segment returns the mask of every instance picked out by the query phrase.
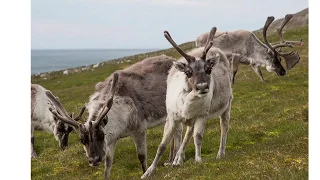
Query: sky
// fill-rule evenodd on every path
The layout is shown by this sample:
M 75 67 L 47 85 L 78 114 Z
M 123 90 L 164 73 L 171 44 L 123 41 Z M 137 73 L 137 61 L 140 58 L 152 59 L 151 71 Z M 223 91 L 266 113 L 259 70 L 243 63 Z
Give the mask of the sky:
M 308 0 L 247 0 L 190 0 L 53 0 L 31 0 L 31 49 L 161 49 L 171 47 L 163 35 L 163 30 L 168 30 L 174 40 L 179 44 L 189 41 L 193 41 L 200 35 L 210 30 L 213 26 L 217 27 L 218 31 L 230 31 L 242 29 L 253 31 L 263 27 L 265 21 L 268 16 L 275 16 L 276 19 L 284 17 L 287 13 L 295 13 L 308 7 Z

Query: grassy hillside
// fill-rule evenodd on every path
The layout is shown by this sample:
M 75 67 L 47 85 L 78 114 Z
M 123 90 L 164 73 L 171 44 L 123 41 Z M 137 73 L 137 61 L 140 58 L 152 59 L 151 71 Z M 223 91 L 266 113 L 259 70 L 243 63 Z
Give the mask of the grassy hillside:
M 291 29 L 308 25 L 309 19 L 309 8 L 306 8 L 301 11 L 297 12 L 298 13 L 293 14 L 293 18 L 287 23 L 283 30 L 283 32 L 286 32 L 287 29 Z M 274 22 L 272 22 L 268 29 L 268 34 L 271 33 L 276 32 L 278 27 L 280 27 L 284 20 L 284 17 L 274 17 L 277 18 Z M 254 33 L 262 33 L 263 29 L 262 27 L 261 29 L 254 31 Z
M 258 76 L 251 70 L 249 66 L 241 65 L 236 78 L 236 83 L 233 87 L 234 99 L 231 112 L 230 129 L 227 140 L 226 157 L 220 160 L 215 159 L 219 146 L 220 132 L 219 119 L 209 120 L 204 134 L 202 152 L 203 162 L 200 164 L 194 163 L 194 146 L 191 140 L 186 150 L 186 162 L 180 167 L 176 168 L 160 166 L 168 157 L 168 147 L 157 169 L 154 179 L 308 179 L 308 26 L 297 29 L 287 31 L 283 38 L 298 39 L 302 37 L 306 45 L 297 48 L 301 57 L 300 62 L 283 77 L 279 77 L 274 73 L 268 73 L 263 68 L 263 74 L 267 83 L 260 82 Z M 104 164 L 94 168 L 89 166 L 82 146 L 79 141 L 78 135 L 74 131 L 71 135 L 68 149 L 61 151 L 58 146 L 58 142 L 54 139 L 53 135 L 37 131 L 35 135 L 35 147 L 39 158 L 31 160 L 32 165 L 31 174 L 32 179 L 103 179 Z M 83 72 L 79 74 L 63 75 L 59 73 L 53 73 L 45 80 L 39 76 L 32 76 L 32 83 L 37 83 L 52 91 L 61 101 L 68 111 L 78 112 L 83 104 L 94 91 L 94 85 L 98 82 L 103 80 L 116 70 L 124 68 L 135 62 L 139 61 L 148 56 L 158 55 L 163 53 L 175 57 L 179 57 L 178 53 L 172 49 L 130 57 L 131 62 L 119 64 L 106 64 L 91 71 Z M 130 138 L 123 138 L 118 142 L 111 174 L 111 179 L 140 179 L 142 173 L 133 142 Z M 152 162 L 161 139 L 163 130 L 163 125 L 148 131 L 147 136 L 148 158 L 148 166 Z M 194 47 L 193 42 L 183 44 L 183 49 L 188 50 Z M 278 41 L 277 35 L 273 34 L 271 40 Z

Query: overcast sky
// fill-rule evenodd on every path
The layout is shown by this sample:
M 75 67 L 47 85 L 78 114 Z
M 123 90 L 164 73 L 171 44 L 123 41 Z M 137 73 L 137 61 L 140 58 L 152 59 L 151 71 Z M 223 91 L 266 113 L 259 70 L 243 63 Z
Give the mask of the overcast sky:
M 121 0 L 31 0 L 31 49 L 76 49 L 87 48 L 91 49 L 95 48 L 110 49 L 161 49 L 171 47 L 163 35 L 163 30 L 168 30 L 175 41 L 179 44 L 184 42 L 191 41 L 201 34 L 210 30 L 213 25 L 217 27 L 218 31 L 231 31 L 239 29 L 244 29 L 252 31 L 262 27 L 267 17 L 273 15 L 276 19 L 284 17 L 287 13 L 295 13 L 308 7 L 308 0 L 302 0 L 212 0 Z

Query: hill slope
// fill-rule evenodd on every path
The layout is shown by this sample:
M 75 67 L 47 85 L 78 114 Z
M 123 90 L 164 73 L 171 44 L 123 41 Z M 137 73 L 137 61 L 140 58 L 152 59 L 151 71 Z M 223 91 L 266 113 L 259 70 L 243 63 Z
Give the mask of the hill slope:
M 307 8 L 303 10 L 294 14 L 293 13 L 293 17 L 287 24 L 284 28 L 283 31 L 284 32 L 288 29 L 294 29 L 292 28 L 302 27 L 308 25 L 308 19 L 309 15 L 308 8 Z M 284 19 L 285 18 L 281 18 L 276 20 L 269 26 L 268 30 L 268 34 L 271 33 L 276 32 L 277 28 L 281 25 Z M 252 32 L 257 33 L 262 33 L 263 28 L 260 29 Z

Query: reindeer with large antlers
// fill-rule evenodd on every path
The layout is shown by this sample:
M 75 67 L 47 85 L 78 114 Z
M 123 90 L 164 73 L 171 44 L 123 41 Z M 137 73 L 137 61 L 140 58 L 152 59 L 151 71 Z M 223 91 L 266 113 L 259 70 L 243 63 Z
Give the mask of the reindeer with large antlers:
M 217 48 L 211 48 L 213 44 L 212 40 L 216 31 L 215 26 L 210 32 L 205 48 L 198 48 L 186 53 L 174 42 L 169 33 L 165 30 L 164 35 L 171 44 L 183 57 L 173 64 L 172 68 L 170 69 L 167 81 L 167 92 L 166 99 L 167 117 L 162 140 L 159 146 L 153 162 L 141 178 L 143 179 L 149 177 L 154 174 L 158 163 L 168 144 L 176 131 L 182 123 L 187 125 L 186 134 L 173 162 L 173 167 L 183 163 L 185 148 L 193 133 L 194 143 L 196 148 L 195 157 L 195 162 L 201 162 L 201 152 L 202 138 L 206 122 L 209 119 L 220 117 L 221 133 L 220 147 L 218 153 L 217 158 L 223 157 L 225 153 L 227 132 L 228 132 L 231 106 L 231 103 L 233 98 L 231 84 L 231 79 L 229 67 L 229 62 L 224 52 Z
M 166 96 L 167 78 L 168 72 L 172 65 L 175 59 L 164 55 L 159 56 L 150 57 L 125 69 L 118 71 L 104 81 L 96 84 L 96 92 L 90 96 L 90 100 L 87 106 L 88 112 L 88 119 L 85 124 L 81 124 L 75 121 L 67 115 L 67 113 L 59 102 L 48 91 L 47 93 L 53 103 L 51 110 L 54 115 L 64 122 L 71 125 L 80 132 L 80 140 L 84 147 L 90 166 L 97 166 L 105 159 L 105 179 L 109 179 L 116 144 L 119 139 L 129 136 L 134 140 L 139 160 L 142 166 L 143 173 L 147 170 L 147 166 L 146 130 L 164 123 L 167 116 L 165 102 Z M 182 124 L 175 136 L 175 150 L 181 145 Z
M 68 145 L 68 141 L 69 133 L 74 129 L 57 118 L 49 111 L 49 106 L 47 103 L 48 98 L 45 93 L 47 90 L 40 85 L 36 84 L 31 84 L 31 157 L 35 158 L 37 156 L 34 147 L 34 130 L 43 130 L 50 133 L 54 134 L 55 139 L 59 142 L 59 146 L 63 151 Z M 74 120 L 79 120 L 84 111 L 84 108 L 82 108 L 80 114 Z M 69 116 L 73 118 L 73 113 Z
M 278 75 L 282 76 L 286 74 L 286 71 L 281 64 L 281 57 L 285 58 L 287 69 L 288 71 L 297 64 L 300 58 L 298 52 L 282 53 L 281 50 L 282 47 L 288 47 L 293 48 L 293 45 L 303 45 L 302 39 L 299 41 L 285 41 L 282 35 L 282 31 L 285 25 L 286 25 L 294 15 L 288 14 L 280 27 L 278 29 L 278 35 L 280 39 L 280 43 L 272 46 L 268 41 L 266 36 L 266 32 L 269 26 L 274 19 L 274 17 L 268 17 L 268 18 L 263 29 L 263 35 L 264 43 L 261 42 L 252 32 L 244 30 L 239 30 L 231 32 L 219 32 L 219 34 L 214 36 L 213 42 L 213 46 L 218 47 L 225 52 L 232 66 L 232 82 L 234 83 L 235 76 L 238 70 L 239 63 L 250 65 L 262 81 L 265 81 L 262 75 L 262 73 L 259 67 L 261 66 L 266 68 L 269 72 L 274 71 Z M 205 33 L 196 39 L 196 47 L 204 47 L 209 33 Z

